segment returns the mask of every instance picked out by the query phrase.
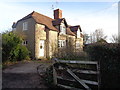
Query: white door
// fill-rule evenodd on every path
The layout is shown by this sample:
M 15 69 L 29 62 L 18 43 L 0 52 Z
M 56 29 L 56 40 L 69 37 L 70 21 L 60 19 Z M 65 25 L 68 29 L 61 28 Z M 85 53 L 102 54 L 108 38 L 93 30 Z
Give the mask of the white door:
M 40 40 L 40 45 L 39 56 L 42 57 L 44 56 L 44 40 Z

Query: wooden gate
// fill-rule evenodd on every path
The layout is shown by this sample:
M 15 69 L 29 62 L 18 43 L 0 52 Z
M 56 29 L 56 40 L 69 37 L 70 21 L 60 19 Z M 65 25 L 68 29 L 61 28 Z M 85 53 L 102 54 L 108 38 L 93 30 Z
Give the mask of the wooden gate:
M 75 90 L 76 88 L 76 90 L 87 89 L 85 90 L 99 89 L 100 85 L 99 87 L 100 83 L 100 74 L 99 70 L 100 72 L 99 63 L 96 61 L 79 61 L 63 60 L 59 60 L 56 58 L 54 58 L 53 61 L 54 61 L 53 68 L 53 73 L 54 83 L 55 85 L 69 89 Z

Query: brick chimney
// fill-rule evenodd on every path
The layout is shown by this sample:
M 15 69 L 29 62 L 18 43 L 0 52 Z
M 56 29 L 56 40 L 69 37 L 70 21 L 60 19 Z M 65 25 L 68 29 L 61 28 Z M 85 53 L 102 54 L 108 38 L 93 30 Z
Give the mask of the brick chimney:
M 57 9 L 55 10 L 54 11 L 54 19 L 58 19 L 62 18 L 62 10 L 58 9 Z

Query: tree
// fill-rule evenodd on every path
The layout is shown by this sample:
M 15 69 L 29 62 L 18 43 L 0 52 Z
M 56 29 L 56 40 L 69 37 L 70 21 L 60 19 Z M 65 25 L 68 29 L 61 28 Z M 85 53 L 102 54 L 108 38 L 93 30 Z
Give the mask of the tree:
M 84 32 L 83 39 L 83 43 L 86 44 L 89 39 L 89 35 L 85 33 Z
M 113 34 L 111 38 L 112 43 L 118 43 L 119 39 L 118 41 L 118 36 L 115 34 Z
M 97 42 L 102 39 L 105 40 L 106 40 L 107 36 L 105 35 L 104 34 L 102 29 L 97 29 L 92 33 L 90 35 L 90 42 L 93 43 Z
M 101 39 L 96 42 L 98 43 L 107 43 L 107 41 L 101 38 Z
M 28 58 L 29 53 L 28 49 L 24 46 L 22 44 L 22 38 L 15 34 L 16 33 L 10 32 L 6 32 L 2 34 L 2 50 L 3 62 L 8 60 L 12 61 L 17 60 L 21 60 L 26 58 L 27 56 Z

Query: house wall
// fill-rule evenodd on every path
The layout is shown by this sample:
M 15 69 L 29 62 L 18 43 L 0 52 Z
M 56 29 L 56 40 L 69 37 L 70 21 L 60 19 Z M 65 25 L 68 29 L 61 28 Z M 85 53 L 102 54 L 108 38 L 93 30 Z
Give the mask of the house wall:
M 31 51 L 31 56 L 36 58 L 37 59 L 42 58 L 39 55 L 40 52 L 39 51 L 40 45 L 39 47 L 40 40 L 45 40 L 44 56 L 45 57 L 49 58 L 50 57 L 53 55 L 54 55 L 55 52 L 58 52 L 58 40 L 66 40 L 72 42 L 72 45 L 75 46 L 75 43 L 78 42 L 80 43 L 80 48 L 83 49 L 83 39 L 82 37 L 78 38 L 75 37 L 75 36 L 60 34 L 58 36 L 58 32 L 56 31 L 49 30 L 49 29 L 44 26 L 46 25 L 38 24 L 36 23 L 33 18 L 28 18 L 30 19 L 23 20 L 18 22 L 16 27 L 16 31 L 20 34 L 23 35 L 28 42 L 27 46 L 26 44 L 27 48 Z M 23 31 L 23 24 L 24 22 L 28 22 L 28 30 Z M 69 43 L 65 43 L 68 45 L 69 45 Z
M 83 50 L 83 38 L 81 36 L 80 38 L 76 38 L 76 45 L 78 42 L 79 44 L 80 42 L 79 47 L 80 48 L 76 47 L 76 50 L 80 50 L 79 51 Z
M 64 21 L 62 21 L 62 23 L 60 25 L 60 35 L 63 35 L 61 34 L 65 35 L 66 33 L 66 27 Z
M 33 18 L 28 18 L 30 19 L 23 20 L 18 22 L 16 28 L 16 32 L 20 34 L 20 35 L 24 37 L 25 40 L 27 40 L 28 44 L 26 45 L 27 47 L 31 52 L 31 56 L 34 57 L 35 55 L 35 46 L 34 48 L 35 44 L 34 41 L 35 43 L 35 31 L 34 33 L 35 29 L 35 25 L 36 23 Z M 23 32 L 23 24 L 24 22 L 28 22 L 28 30 L 24 30 Z
M 41 58 L 45 58 L 46 56 L 46 35 L 45 26 L 40 24 L 36 24 L 35 27 L 35 58 L 37 59 Z M 40 50 L 40 40 L 44 40 L 45 44 L 44 42 L 45 46 L 44 44 L 44 57 L 40 57 L 39 53 L 40 54 L 41 53 Z
M 76 45 L 76 50 L 81 51 L 83 50 L 83 38 L 81 37 L 81 33 L 79 28 L 77 31 L 76 44 L 77 46 L 77 43 L 79 43 L 79 47 L 78 48 Z
M 60 35 L 58 36 L 59 40 L 66 40 L 67 39 L 67 35 Z
M 68 48 L 75 49 L 75 39 L 76 37 L 75 36 L 67 35 L 67 40 L 66 38 L 67 42 L 67 46 Z M 74 51 L 74 50 L 73 49 L 73 51 Z
M 52 57 L 58 50 L 58 33 L 59 32 L 50 30 L 48 31 L 47 29 L 48 33 L 48 43 L 47 41 L 49 48 L 48 46 L 48 50 L 47 57 Z

